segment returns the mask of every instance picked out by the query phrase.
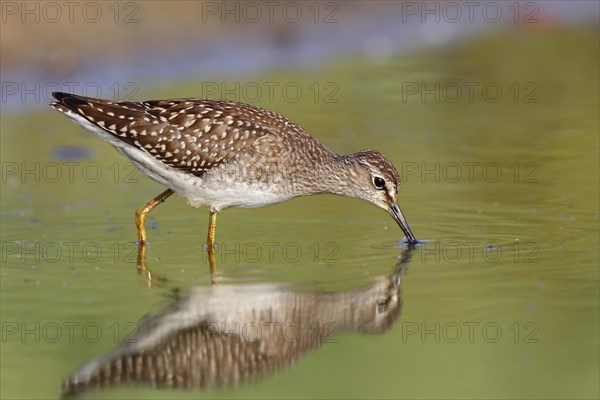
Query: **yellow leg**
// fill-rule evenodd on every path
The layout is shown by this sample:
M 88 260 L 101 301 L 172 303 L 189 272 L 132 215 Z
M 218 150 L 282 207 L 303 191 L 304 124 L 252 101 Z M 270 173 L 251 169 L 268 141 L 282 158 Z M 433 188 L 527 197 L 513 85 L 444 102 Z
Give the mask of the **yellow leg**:
M 209 251 L 211 248 L 214 252 L 214 243 L 216 227 L 216 220 L 217 212 L 213 210 L 210 210 L 209 224 L 207 242 L 207 244 Z
M 145 221 L 148 213 L 158 205 L 163 202 L 174 193 L 172 189 L 168 189 L 157 196 L 143 206 L 137 209 L 135 215 L 135 221 L 139 239 L 138 262 L 138 268 L 145 266 L 146 244 L 147 238 L 145 228 Z
M 213 285 L 217 283 L 217 271 L 215 251 L 214 247 L 214 243 L 216 227 L 216 221 L 217 211 L 211 209 L 210 211 L 208 232 L 207 243 L 207 251 L 209 259 L 210 268 L 211 276 L 211 280 Z
M 159 204 L 163 202 L 174 193 L 172 189 L 168 189 L 157 196 L 143 206 L 137 209 L 135 214 L 135 218 L 139 241 L 141 245 L 146 243 L 145 221 L 148 213 Z

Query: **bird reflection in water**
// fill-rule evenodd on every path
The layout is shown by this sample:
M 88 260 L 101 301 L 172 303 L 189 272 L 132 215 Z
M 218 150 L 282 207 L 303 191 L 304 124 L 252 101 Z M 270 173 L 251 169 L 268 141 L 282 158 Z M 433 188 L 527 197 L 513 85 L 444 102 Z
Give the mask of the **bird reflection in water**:
M 183 297 L 178 296 L 172 304 L 164 310 L 145 316 L 139 323 L 136 335 L 105 356 L 92 360 L 74 372 L 63 384 L 63 394 L 67 398 L 93 388 L 103 388 L 123 384 L 141 383 L 160 388 L 205 389 L 234 386 L 271 374 L 293 362 L 303 355 L 325 343 L 338 342 L 337 334 L 344 331 L 378 334 L 386 331 L 397 321 L 402 305 L 400 279 L 409 264 L 413 249 L 407 248 L 389 276 L 379 276 L 372 285 L 362 289 L 335 293 L 294 291 L 291 287 L 279 284 L 197 286 L 190 289 L 189 294 Z

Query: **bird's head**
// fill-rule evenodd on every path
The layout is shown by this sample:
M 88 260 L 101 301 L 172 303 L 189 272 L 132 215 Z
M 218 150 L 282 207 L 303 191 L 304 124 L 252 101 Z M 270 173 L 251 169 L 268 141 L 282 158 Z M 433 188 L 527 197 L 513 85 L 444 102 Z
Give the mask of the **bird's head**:
M 400 177 L 396 169 L 390 161 L 380 153 L 372 150 L 367 150 L 344 156 L 345 160 L 349 164 L 351 177 L 354 182 L 352 195 L 369 202 L 387 211 L 400 227 L 411 245 L 418 243 L 399 207 L 397 201 L 400 184 Z

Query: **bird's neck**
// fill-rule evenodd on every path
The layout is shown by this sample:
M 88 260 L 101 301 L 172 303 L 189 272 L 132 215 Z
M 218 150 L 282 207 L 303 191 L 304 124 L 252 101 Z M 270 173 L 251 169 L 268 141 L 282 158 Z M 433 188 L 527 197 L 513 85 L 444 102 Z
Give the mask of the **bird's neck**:
M 304 194 L 332 194 L 345 196 L 356 197 L 356 184 L 353 182 L 358 178 L 355 171 L 352 155 L 340 155 L 333 153 L 327 157 L 327 159 L 310 166 L 308 173 L 302 175 L 309 177 L 310 180 L 302 183 L 311 188 L 309 193 Z

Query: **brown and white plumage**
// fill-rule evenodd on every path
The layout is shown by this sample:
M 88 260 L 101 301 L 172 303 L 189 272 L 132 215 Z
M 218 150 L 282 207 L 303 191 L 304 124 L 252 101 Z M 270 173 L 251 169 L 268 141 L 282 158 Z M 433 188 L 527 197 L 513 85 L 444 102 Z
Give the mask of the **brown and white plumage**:
M 272 146 L 280 146 L 280 136 L 272 133 L 290 131 L 298 138 L 310 143 L 312 150 L 322 150 L 323 146 L 296 124 L 275 113 L 249 105 L 233 102 L 202 99 L 180 99 L 139 102 L 117 102 L 56 93 L 57 101 L 50 106 L 66 114 L 76 113 L 115 137 L 126 143 L 150 154 L 171 167 L 199 176 L 216 165 L 235 160 L 243 153 L 251 154 L 256 153 L 267 154 Z
M 334 154 L 297 124 L 274 112 L 243 103 L 193 98 L 135 102 L 115 102 L 63 93 L 53 93 L 56 101 L 50 105 L 110 143 L 122 154 L 129 158 L 142 172 L 182 196 L 194 207 L 208 206 L 214 213 L 228 207 L 258 207 L 283 201 L 298 196 L 325 193 L 337 194 L 363 199 L 387 210 L 402 227 L 410 241 L 416 241 L 403 219 L 396 204 L 400 178 L 392 163 L 376 151 L 366 151 L 345 155 Z M 383 186 L 375 185 L 376 177 L 383 182 Z

